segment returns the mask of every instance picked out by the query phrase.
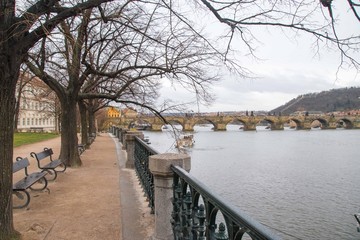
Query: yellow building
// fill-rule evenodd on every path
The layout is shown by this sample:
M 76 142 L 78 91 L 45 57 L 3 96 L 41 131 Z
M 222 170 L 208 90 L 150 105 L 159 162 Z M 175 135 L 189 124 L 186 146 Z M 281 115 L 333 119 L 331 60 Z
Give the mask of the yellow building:
M 107 117 L 112 118 L 119 118 L 121 114 L 120 110 L 114 107 L 108 107 L 107 110 Z

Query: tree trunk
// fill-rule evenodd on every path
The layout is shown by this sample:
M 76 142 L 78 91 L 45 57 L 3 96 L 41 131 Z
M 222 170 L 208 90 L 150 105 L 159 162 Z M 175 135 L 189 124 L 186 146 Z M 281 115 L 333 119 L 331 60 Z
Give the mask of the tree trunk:
M 88 136 L 87 116 L 87 111 L 86 106 L 83 101 L 79 101 L 78 104 L 80 113 L 81 125 L 81 143 L 85 145 L 86 148 L 89 148 L 88 138 L 89 134 Z
M 12 197 L 12 174 L 13 152 L 14 117 L 15 113 L 15 106 L 16 102 L 15 98 L 16 84 L 19 74 L 20 64 L 15 57 L 5 51 L 2 47 L 0 50 L 0 62 L 2 66 L 0 69 L 0 114 L 1 118 L 0 125 L 0 197 L 0 239 L 13 239 L 20 234 L 14 229 L 13 222 Z M 21 57 L 17 56 L 18 60 Z
M 88 132 L 89 136 L 94 137 L 96 137 L 96 133 L 95 120 L 95 108 L 93 102 L 93 100 L 89 100 L 89 104 L 87 109 L 88 117 Z
M 65 99 L 60 99 L 62 111 L 61 120 L 61 146 L 60 159 L 62 159 L 67 166 L 76 167 L 80 167 L 82 164 L 78 151 L 78 144 L 76 115 L 77 105 L 76 96 L 73 94 L 67 94 Z
M 90 108 L 88 110 L 88 114 L 89 134 L 93 134 L 97 132 L 96 128 L 95 119 L 95 113 L 92 107 L 90 105 Z
M 17 132 L 18 126 L 19 115 L 20 107 L 21 94 L 23 89 L 23 77 L 21 77 L 17 80 L 19 81 L 18 88 L 18 92 L 16 98 L 16 102 L 14 118 L 14 132 Z

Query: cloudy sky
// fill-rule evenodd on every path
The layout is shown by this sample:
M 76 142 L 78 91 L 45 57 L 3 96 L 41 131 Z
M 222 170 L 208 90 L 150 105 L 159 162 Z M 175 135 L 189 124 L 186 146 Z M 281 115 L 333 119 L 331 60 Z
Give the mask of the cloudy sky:
M 200 106 L 194 105 L 191 110 L 203 112 L 258 110 L 271 110 L 281 105 L 302 94 L 322 91 L 339 88 L 355 86 L 360 86 L 360 78 L 353 69 L 342 69 L 337 73 L 340 60 L 338 53 L 329 51 L 328 49 L 321 49 L 321 56 L 315 55 L 314 50 L 308 36 L 304 34 L 299 38 L 293 39 L 290 33 L 287 37 L 279 31 L 274 30 L 260 33 L 259 41 L 261 41 L 257 46 L 256 56 L 263 60 L 255 60 L 246 56 L 242 60 L 242 65 L 250 69 L 254 74 L 255 78 L 249 79 L 241 79 L 234 76 L 224 76 L 221 81 L 212 87 L 212 91 L 215 95 L 215 102 L 210 106 Z M 164 99 L 172 99 L 179 102 L 189 102 L 194 101 L 194 96 L 180 87 L 171 87 L 165 82 L 162 87 L 160 102 Z M 343 24 L 347 30 L 354 30 L 358 35 L 360 32 L 360 24 L 350 15 L 343 19 Z

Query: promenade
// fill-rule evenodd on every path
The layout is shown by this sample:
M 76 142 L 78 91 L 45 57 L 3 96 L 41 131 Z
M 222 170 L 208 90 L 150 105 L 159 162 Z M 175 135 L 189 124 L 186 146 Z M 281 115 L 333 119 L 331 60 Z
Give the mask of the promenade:
M 81 156 L 83 166 L 79 168 L 69 168 L 63 173 L 59 173 L 56 180 L 48 184 L 49 191 L 38 192 L 30 190 L 31 198 L 29 206 L 23 209 L 14 209 L 14 221 L 15 229 L 21 232 L 24 240 L 71 240 L 75 239 L 80 240 L 98 239 L 105 240 L 139 240 L 148 239 L 153 230 L 153 217 L 150 212 L 133 169 L 125 169 L 126 156 L 117 139 L 107 133 L 103 133 L 98 136 L 93 144 Z M 30 172 L 38 171 L 36 160 L 29 156 L 31 151 L 40 152 L 45 147 L 52 148 L 56 158 L 60 152 L 60 137 L 33 144 L 21 146 L 14 149 L 14 161 L 17 156 L 28 157 L 31 165 Z M 16 173 L 14 182 L 19 176 L 23 173 Z

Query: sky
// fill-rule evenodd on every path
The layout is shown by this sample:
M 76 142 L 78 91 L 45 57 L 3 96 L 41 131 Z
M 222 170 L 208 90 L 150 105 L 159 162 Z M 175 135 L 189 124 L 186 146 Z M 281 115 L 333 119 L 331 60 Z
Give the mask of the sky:
M 339 60 L 339 54 L 334 51 L 322 48 L 320 56 L 315 54 L 311 42 L 308 35 L 303 34 L 298 38 L 294 39 L 290 34 L 285 37 L 282 32 L 275 30 L 261 32 L 258 36 L 261 43 L 257 44 L 256 55 L 262 60 L 257 60 L 245 56 L 241 58 L 242 66 L 245 66 L 252 71 L 254 78 L 248 79 L 242 79 L 236 76 L 224 75 L 220 82 L 212 86 L 212 91 L 215 95 L 215 100 L 211 106 L 205 106 L 194 104 L 189 108 L 194 112 L 243 111 L 247 110 L 252 111 L 258 111 L 262 110 L 269 111 L 284 104 L 294 98 L 300 95 L 310 93 L 345 87 L 360 87 L 360 78 L 354 69 L 341 69 L 338 73 Z M 160 93 L 161 95 L 160 102 L 167 98 L 180 103 L 195 101 L 195 96 L 179 86 L 171 87 L 168 83 L 164 83 Z M 360 24 L 356 21 L 352 15 L 345 15 L 343 11 L 342 25 L 345 30 L 352 29 L 356 34 L 360 34 Z M 347 11 L 339 6 L 340 10 Z

